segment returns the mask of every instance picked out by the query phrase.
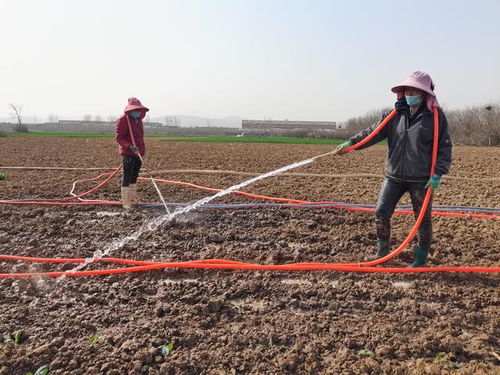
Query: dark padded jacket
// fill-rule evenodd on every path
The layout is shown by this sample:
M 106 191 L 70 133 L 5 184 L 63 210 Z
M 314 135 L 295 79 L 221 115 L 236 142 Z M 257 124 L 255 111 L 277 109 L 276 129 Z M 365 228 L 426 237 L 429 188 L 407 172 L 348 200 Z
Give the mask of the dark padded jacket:
M 358 149 L 366 148 L 387 138 L 388 146 L 388 159 L 386 169 L 386 177 L 404 181 L 426 181 L 430 176 L 430 171 L 432 156 L 434 124 L 433 115 L 424 104 L 412 117 L 409 107 L 404 100 L 396 102 L 397 114 L 372 140 Z M 439 109 L 439 128 L 438 153 L 435 168 L 435 174 L 440 175 L 448 173 L 451 163 L 452 145 L 448 130 L 447 118 L 441 109 Z M 368 136 L 380 123 L 376 123 L 352 137 L 349 140 L 351 144 L 356 144 Z M 389 114 L 385 113 L 381 121 Z

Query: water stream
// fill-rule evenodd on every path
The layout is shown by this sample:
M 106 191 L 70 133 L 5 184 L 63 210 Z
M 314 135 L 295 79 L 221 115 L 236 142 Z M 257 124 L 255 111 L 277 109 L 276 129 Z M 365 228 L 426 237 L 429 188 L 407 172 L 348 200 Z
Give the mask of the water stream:
M 138 239 L 141 235 L 147 231 L 155 231 L 159 226 L 172 220 L 178 216 L 196 209 L 201 206 L 214 200 L 251 184 L 269 177 L 272 177 L 290 170 L 313 162 L 317 157 L 297 162 L 266 173 L 232 186 L 213 195 L 199 200 L 187 206 L 166 214 L 158 217 L 146 222 L 136 231 L 130 235 L 114 241 L 103 250 L 99 250 L 95 251 L 92 257 L 86 258 L 84 263 L 81 263 L 72 269 L 65 271 L 64 274 L 57 278 L 56 281 L 58 283 L 64 279 L 68 274 L 75 273 L 85 268 L 88 264 L 92 263 L 101 258 L 106 257 L 111 253 L 121 248 L 127 244 Z

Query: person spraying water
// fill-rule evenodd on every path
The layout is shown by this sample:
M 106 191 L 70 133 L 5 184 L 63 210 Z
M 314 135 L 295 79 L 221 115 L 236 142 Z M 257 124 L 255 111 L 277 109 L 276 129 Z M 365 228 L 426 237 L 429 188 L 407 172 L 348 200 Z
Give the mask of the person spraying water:
M 377 250 L 375 254 L 368 256 L 367 261 L 385 257 L 390 251 L 391 218 L 398 202 L 406 191 L 410 193 L 415 218 L 419 215 L 428 186 L 434 191 L 440 186 L 442 175 L 448 173 L 451 162 L 452 146 L 446 116 L 439 106 L 431 77 L 426 73 L 418 71 L 411 74 L 407 79 L 391 89 L 397 96 L 395 107 L 397 113 L 384 128 L 369 141 L 358 149 L 366 148 L 387 138 L 388 150 L 388 158 L 385 176 L 379 195 L 375 216 L 377 239 Z M 432 200 L 428 206 L 418 232 L 418 243 L 415 249 L 415 260 L 410 267 L 425 267 L 432 241 L 432 225 L 431 220 Z M 335 152 L 340 155 L 346 154 L 352 147 L 366 138 L 377 128 L 378 122 L 367 129 L 360 132 L 338 147 Z M 437 108 L 439 116 L 439 131 L 437 157 L 434 174 L 430 175 L 433 144 L 433 108 Z
M 144 130 L 142 121 L 149 109 L 143 106 L 137 98 L 132 97 L 128 99 L 128 104 L 125 109 L 123 114 L 116 122 L 115 132 L 116 136 L 116 140 L 119 146 L 119 152 L 122 157 L 123 175 L 121 189 L 122 203 L 123 209 L 130 210 L 137 201 L 137 181 L 142 164 L 142 158 L 144 157 L 146 150 L 144 139 Z

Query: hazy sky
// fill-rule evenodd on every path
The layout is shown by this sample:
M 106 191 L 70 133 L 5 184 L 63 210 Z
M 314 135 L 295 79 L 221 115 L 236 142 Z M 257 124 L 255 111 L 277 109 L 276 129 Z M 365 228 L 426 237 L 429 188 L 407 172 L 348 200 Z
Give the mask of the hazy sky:
M 500 101 L 500 0 L 413 1 L 255 0 L 159 0 L 155 1 L 101 0 L 79 1 L 57 0 L 0 0 L 0 117 L 9 116 L 8 102 L 23 104 L 25 115 L 37 115 L 40 119 L 52 112 L 63 118 L 80 118 L 85 114 L 106 116 L 121 113 L 129 96 L 136 96 L 151 109 L 151 116 L 180 114 L 213 117 L 237 116 L 259 119 L 264 118 L 298 120 L 342 120 L 362 114 L 369 110 L 393 105 L 394 98 L 389 89 L 415 70 L 428 71 L 436 83 L 436 92 L 442 104 L 450 108 Z

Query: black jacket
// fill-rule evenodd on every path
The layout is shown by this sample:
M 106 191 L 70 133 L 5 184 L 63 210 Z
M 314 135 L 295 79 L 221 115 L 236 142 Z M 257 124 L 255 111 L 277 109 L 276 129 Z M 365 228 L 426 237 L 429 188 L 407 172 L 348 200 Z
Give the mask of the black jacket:
M 387 138 L 388 145 L 388 159 L 386 169 L 386 175 L 390 178 L 405 181 L 426 181 L 430 176 L 430 171 L 432 155 L 434 123 L 433 114 L 424 104 L 412 117 L 409 107 L 404 100 L 396 102 L 397 114 L 374 138 L 358 149 L 366 148 Z M 447 118 L 441 109 L 439 109 L 439 129 L 438 152 L 435 168 L 435 174 L 441 175 L 448 173 L 451 163 L 452 145 L 448 130 Z M 380 123 L 376 123 L 350 138 L 350 143 L 355 144 L 367 137 Z M 381 121 L 389 114 L 385 113 Z

